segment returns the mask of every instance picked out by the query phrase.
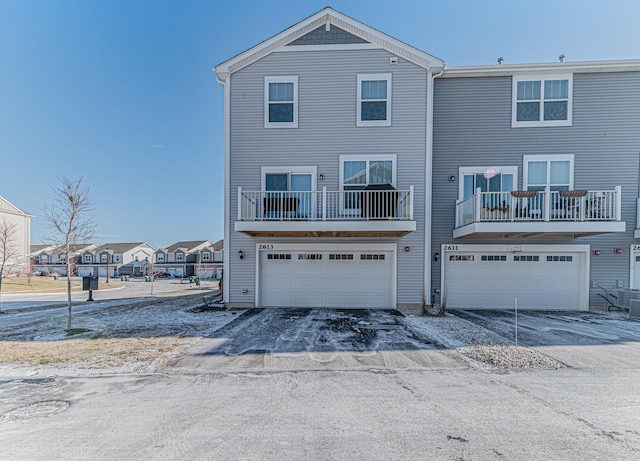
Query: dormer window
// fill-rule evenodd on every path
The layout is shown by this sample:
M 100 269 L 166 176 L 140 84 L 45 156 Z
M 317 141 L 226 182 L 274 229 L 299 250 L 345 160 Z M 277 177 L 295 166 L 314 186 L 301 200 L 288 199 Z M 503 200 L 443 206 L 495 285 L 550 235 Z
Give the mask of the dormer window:
M 108 259 L 108 255 L 103 253 L 102 255 L 101 253 L 101 261 L 102 263 L 106 263 Z
M 184 254 L 182 253 L 176 253 L 175 256 L 176 261 L 183 261 L 184 259 Z
M 91 263 L 92 259 L 90 254 L 86 254 L 84 257 L 85 264 L 86 263 Z
M 164 262 L 164 254 L 162 253 L 158 253 L 157 256 L 157 261 L 160 262 Z
M 202 261 L 210 261 L 210 252 L 203 252 L 202 255 Z

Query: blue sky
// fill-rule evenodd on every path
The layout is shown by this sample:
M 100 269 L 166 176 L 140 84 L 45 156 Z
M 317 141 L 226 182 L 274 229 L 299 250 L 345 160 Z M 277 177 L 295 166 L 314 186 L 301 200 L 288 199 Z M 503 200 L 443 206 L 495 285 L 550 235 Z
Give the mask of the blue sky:
M 73 0 L 0 0 L 0 195 L 36 216 L 32 221 L 32 243 L 39 243 L 47 233 L 42 210 L 51 200 L 51 187 L 57 184 L 56 175 L 64 174 L 73 179 L 83 175 L 92 192 L 98 228 L 95 243 L 145 241 L 155 246 L 165 246 L 179 240 L 218 239 L 223 236 L 223 92 L 210 68 L 328 6 L 327 1 L 221 1 Z M 342 1 L 328 3 L 336 10 L 446 61 L 448 65 L 493 64 L 502 55 L 507 63 L 550 62 L 565 52 L 568 61 L 640 58 L 640 38 L 637 21 L 640 16 L 640 4 L 637 0 L 583 1 L 409 1 Z

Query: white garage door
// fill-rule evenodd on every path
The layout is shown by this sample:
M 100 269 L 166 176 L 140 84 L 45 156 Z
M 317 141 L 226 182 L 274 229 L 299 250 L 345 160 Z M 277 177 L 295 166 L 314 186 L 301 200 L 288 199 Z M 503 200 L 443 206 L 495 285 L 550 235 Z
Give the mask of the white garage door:
M 93 271 L 93 267 L 78 267 L 77 270 L 77 275 L 80 276 L 88 276 L 92 275 Z
M 260 306 L 269 307 L 310 307 L 387 308 L 393 307 L 394 296 L 392 291 L 394 286 L 393 259 L 393 251 L 369 250 L 359 251 L 315 250 L 275 251 L 260 251 Z
M 514 308 L 514 298 L 518 298 L 518 309 L 576 310 L 585 308 L 581 304 L 584 276 L 585 257 L 583 253 L 563 252 L 524 252 L 518 253 L 489 251 L 465 251 L 445 253 L 444 289 L 448 307 L 469 308 Z

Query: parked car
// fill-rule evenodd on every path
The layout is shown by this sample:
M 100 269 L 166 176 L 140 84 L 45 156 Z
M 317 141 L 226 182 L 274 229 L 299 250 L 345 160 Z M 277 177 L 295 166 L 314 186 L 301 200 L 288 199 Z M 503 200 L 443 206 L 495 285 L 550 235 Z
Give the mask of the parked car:
M 172 275 L 166 272 L 157 271 L 152 273 L 152 276 L 158 278 L 168 278 Z

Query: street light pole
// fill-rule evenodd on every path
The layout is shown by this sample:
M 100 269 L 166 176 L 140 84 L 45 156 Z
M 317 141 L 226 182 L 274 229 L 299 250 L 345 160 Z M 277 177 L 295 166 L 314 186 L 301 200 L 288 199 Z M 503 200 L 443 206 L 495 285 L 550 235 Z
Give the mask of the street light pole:
M 109 284 L 109 265 L 110 255 L 109 250 L 110 249 L 106 248 L 107 255 L 106 274 L 106 284 Z

